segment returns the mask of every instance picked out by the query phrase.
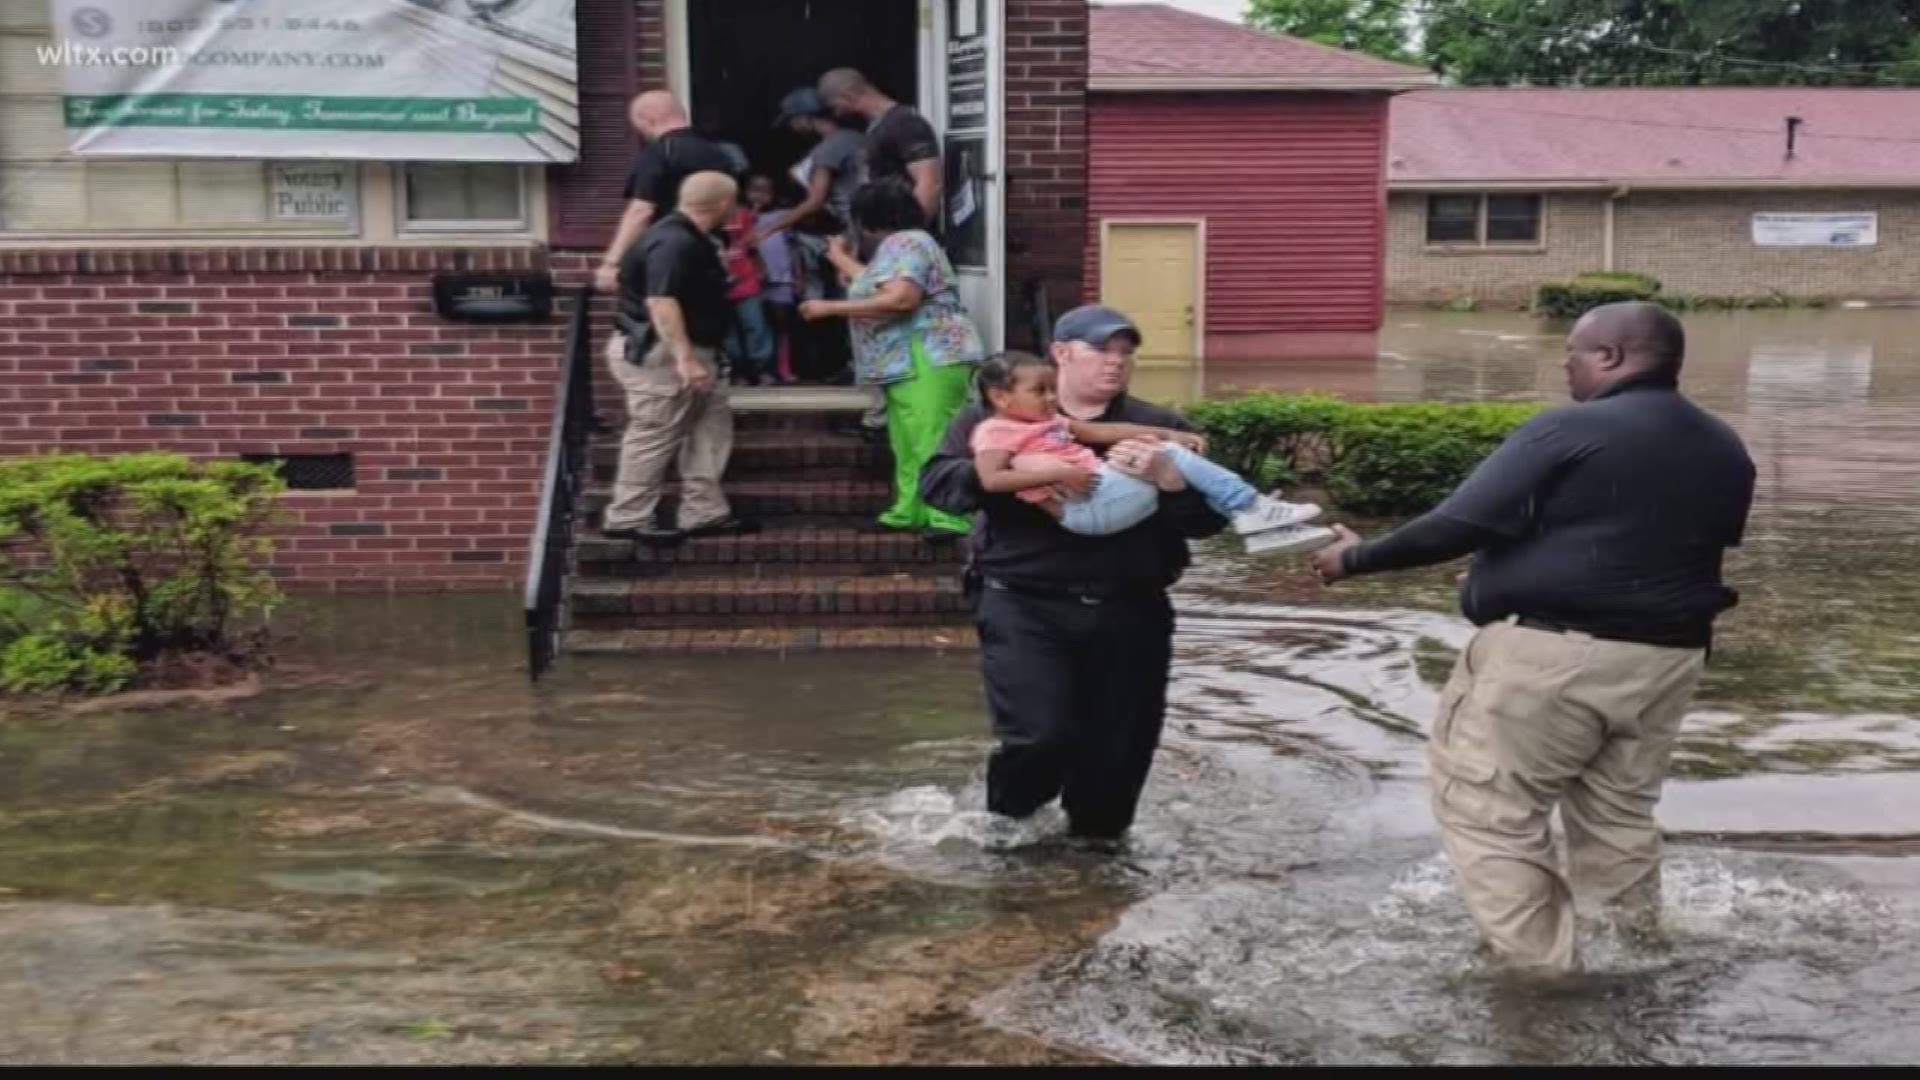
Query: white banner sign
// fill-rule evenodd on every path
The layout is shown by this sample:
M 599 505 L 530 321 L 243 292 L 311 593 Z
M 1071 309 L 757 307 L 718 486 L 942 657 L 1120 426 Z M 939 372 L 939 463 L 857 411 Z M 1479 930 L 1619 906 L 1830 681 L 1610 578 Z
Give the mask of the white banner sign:
M 1871 247 L 1877 245 L 1877 214 L 1872 212 L 1857 213 L 1755 213 L 1752 219 L 1752 241 L 1759 246 L 1790 247 L 1837 247 L 1844 248 Z
M 578 159 L 575 0 L 53 0 L 55 43 L 42 60 L 61 68 L 68 136 L 76 154 L 421 161 L 564 162 Z

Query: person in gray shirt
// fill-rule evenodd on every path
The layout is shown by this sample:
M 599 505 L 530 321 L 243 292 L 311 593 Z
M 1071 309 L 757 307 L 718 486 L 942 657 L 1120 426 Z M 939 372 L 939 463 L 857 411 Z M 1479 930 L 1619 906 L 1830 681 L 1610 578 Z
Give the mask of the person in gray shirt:
M 819 141 L 812 152 L 794 170 L 795 177 L 807 192 L 805 199 L 780 221 L 763 227 L 755 237 L 758 242 L 824 209 L 833 215 L 853 240 L 851 206 L 853 195 L 866 180 L 864 135 L 841 126 L 813 88 L 799 88 L 783 97 L 775 126 L 786 126 L 798 133 L 816 135 Z

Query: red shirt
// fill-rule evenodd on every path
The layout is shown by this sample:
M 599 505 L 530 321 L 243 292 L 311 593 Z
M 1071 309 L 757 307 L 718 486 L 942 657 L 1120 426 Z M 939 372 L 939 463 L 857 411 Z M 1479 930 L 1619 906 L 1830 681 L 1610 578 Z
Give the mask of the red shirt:
M 762 293 L 764 284 L 763 275 L 757 255 L 743 243 L 755 226 L 757 218 L 753 210 L 740 206 L 735 216 L 722 230 L 728 242 L 724 260 L 732 283 L 728 295 L 729 300 L 738 301 L 758 296 Z

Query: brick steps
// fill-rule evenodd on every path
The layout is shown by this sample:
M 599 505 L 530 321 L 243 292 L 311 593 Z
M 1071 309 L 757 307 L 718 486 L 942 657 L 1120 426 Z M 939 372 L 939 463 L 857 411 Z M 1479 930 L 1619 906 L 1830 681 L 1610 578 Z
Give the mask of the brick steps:
M 598 579 L 579 582 L 572 594 L 572 626 L 581 629 L 670 628 L 701 627 L 736 629 L 744 624 L 801 621 L 820 628 L 848 625 L 873 627 L 940 626 L 963 620 L 968 611 L 956 578 L 892 573 L 886 576 L 846 577 L 724 578 L 649 580 Z
M 934 573 L 956 571 L 963 559 L 962 543 L 931 544 L 916 535 L 893 533 L 865 533 L 849 528 L 796 528 L 772 529 L 753 535 L 692 538 L 672 547 L 655 547 L 631 541 L 609 539 L 592 532 L 577 541 L 576 560 L 582 577 L 646 577 L 645 568 L 663 566 L 756 567 L 759 576 L 815 576 L 791 573 L 803 567 L 838 566 Z M 791 572 L 781 575 L 775 568 L 785 568 Z M 850 571 L 850 575 L 866 576 L 862 571 Z
M 737 431 L 726 475 L 726 480 L 778 478 L 785 480 L 821 481 L 886 480 L 891 468 L 891 455 L 884 445 L 856 437 L 801 431 L 750 431 Z M 591 450 L 592 482 L 612 483 L 617 467 L 618 443 L 605 440 Z
M 916 535 L 872 530 L 872 521 L 891 501 L 891 456 L 885 442 L 835 431 L 858 411 L 844 403 L 834 408 L 736 412 L 735 443 L 725 487 L 736 512 L 762 523 L 760 534 L 691 539 L 667 548 L 607 538 L 599 532 L 617 462 L 617 435 L 607 432 L 592 449 L 592 478 L 579 503 L 585 527 L 576 541 L 565 646 L 569 652 L 591 654 L 976 648 L 970 613 L 960 591 L 961 542 L 931 543 Z M 671 513 L 678 493 L 670 488 L 664 509 Z
M 915 651 L 974 650 L 979 643 L 972 627 L 866 628 L 760 627 L 728 630 L 710 629 L 570 630 L 565 635 L 565 650 L 579 655 L 610 655 L 757 652 L 803 652 L 856 650 L 911 650 Z
M 874 518 L 888 506 L 892 497 L 888 484 L 878 480 L 800 481 L 773 479 L 755 479 L 726 484 L 726 493 L 736 513 L 769 524 L 846 528 Z M 584 492 L 581 505 L 588 527 L 598 529 L 603 521 L 603 512 L 612 496 L 612 484 L 594 484 Z M 677 483 L 670 488 L 667 503 L 677 502 Z

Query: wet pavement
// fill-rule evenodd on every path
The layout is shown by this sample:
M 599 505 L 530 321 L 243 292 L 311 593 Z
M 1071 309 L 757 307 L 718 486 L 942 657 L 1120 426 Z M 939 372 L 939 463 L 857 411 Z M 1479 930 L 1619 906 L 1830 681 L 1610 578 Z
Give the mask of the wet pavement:
M 439 1063 L 465 1062 L 1892 1063 L 1920 1060 L 1920 679 L 1920 542 L 1911 538 L 1920 456 L 1920 313 L 1866 311 L 1696 316 L 1688 388 L 1745 431 L 1763 468 L 1752 541 L 1729 569 L 1743 595 L 1687 727 L 1661 817 L 1672 834 L 1659 938 L 1589 929 L 1589 976 L 1549 993 L 1517 992 L 1488 976 L 1426 811 L 1422 735 L 1448 663 L 1469 632 L 1451 608 L 1451 570 L 1318 589 L 1288 560 L 1251 560 L 1214 544 L 1185 586 L 1168 736 L 1133 843 L 1116 857 L 1068 846 L 1056 812 L 1004 833 L 981 812 L 982 708 L 972 656 L 744 657 L 570 662 L 537 691 L 526 686 L 513 602 L 487 596 L 306 601 L 282 628 L 292 643 L 266 694 L 221 706 L 89 710 L 12 706 L 0 742 L 0 1062 Z M 1552 331 L 1523 318 L 1391 313 L 1382 363 L 1258 375 L 1262 381 L 1390 399 L 1554 399 L 1559 387 Z M 1187 372 L 1215 390 L 1228 376 Z

